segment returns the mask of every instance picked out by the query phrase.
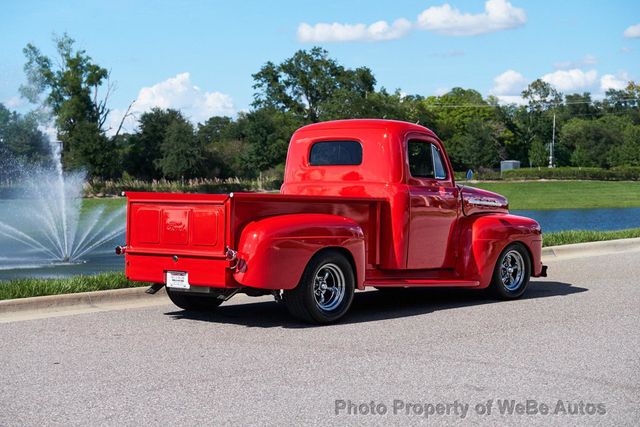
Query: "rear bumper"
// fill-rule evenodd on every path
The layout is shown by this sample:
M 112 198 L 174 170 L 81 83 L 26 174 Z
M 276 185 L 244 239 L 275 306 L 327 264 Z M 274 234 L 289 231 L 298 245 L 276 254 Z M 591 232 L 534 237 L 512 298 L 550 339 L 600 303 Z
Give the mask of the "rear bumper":
M 213 258 L 159 255 L 136 254 L 125 252 L 125 275 L 130 280 L 157 283 L 166 283 L 166 271 L 181 271 L 189 273 L 189 282 L 191 286 L 197 286 L 221 288 L 234 288 L 239 286 L 233 277 L 229 265 L 229 261 L 223 258 Z

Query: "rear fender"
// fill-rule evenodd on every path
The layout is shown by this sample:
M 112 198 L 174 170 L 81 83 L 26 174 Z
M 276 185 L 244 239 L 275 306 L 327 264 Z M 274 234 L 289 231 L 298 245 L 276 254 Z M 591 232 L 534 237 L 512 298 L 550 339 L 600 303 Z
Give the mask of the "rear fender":
M 506 246 L 514 242 L 519 242 L 523 244 L 530 254 L 532 265 L 532 276 L 536 277 L 541 275 L 542 271 L 541 253 L 542 241 L 540 225 L 534 219 L 507 214 L 486 214 L 465 217 L 461 219 L 461 230 L 456 268 L 463 278 L 467 280 L 476 280 L 480 282 L 480 288 L 486 287 L 490 284 L 497 259 Z
M 351 219 L 337 215 L 323 214 L 289 214 L 270 217 L 251 222 L 241 232 L 238 248 L 238 266 L 234 273 L 235 280 L 242 285 L 262 289 L 292 289 L 297 286 L 309 261 L 318 251 L 330 247 L 339 248 L 349 254 L 355 268 L 356 286 L 360 289 L 364 289 L 365 251 L 364 235 L 360 226 Z

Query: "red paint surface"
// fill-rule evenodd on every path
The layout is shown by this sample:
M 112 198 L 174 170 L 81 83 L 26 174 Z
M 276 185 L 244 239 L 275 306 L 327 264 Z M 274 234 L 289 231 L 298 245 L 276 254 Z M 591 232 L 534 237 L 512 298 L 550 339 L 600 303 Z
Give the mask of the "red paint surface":
M 290 289 L 296 286 L 307 263 L 318 251 L 335 247 L 349 257 L 355 269 L 358 286 L 444 286 L 487 287 L 497 258 L 507 244 L 518 241 L 527 246 L 532 258 L 534 276 L 541 273 L 541 237 L 539 225 L 533 220 L 507 214 L 507 200 L 501 196 L 482 190 L 457 186 L 443 145 L 431 130 L 409 123 L 381 120 L 346 120 L 314 124 L 300 129 L 292 137 L 288 152 L 284 183 L 279 194 L 237 193 L 230 195 L 205 195 L 158 193 L 128 193 L 126 273 L 130 279 L 163 282 L 166 270 L 188 271 L 191 284 L 197 286 L 231 287 L 246 286 L 263 289 Z M 338 166 L 310 166 L 308 159 L 312 143 L 327 140 L 355 140 L 363 146 L 363 159 L 360 165 Z M 434 144 L 444 155 L 447 179 L 414 178 L 410 175 L 406 152 L 408 139 Z M 236 270 L 228 269 L 234 263 L 224 259 L 227 246 L 237 251 L 240 261 Z M 478 206 L 468 201 L 479 200 L 496 206 Z

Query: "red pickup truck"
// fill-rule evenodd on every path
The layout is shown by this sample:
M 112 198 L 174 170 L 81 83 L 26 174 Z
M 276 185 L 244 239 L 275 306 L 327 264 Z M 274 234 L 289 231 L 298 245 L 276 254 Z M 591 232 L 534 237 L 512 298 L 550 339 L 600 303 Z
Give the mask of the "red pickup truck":
M 279 194 L 257 193 L 234 193 L 222 195 L 128 192 L 126 244 L 115 251 L 124 254 L 126 275 L 130 280 L 154 282 L 156 291 L 164 285 L 171 300 L 185 310 L 211 310 L 238 292 L 254 296 L 272 294 L 286 305 L 291 314 L 307 322 L 323 324 L 339 320 L 351 306 L 355 289 L 403 287 L 435 287 L 490 288 L 498 298 L 509 299 L 521 297 L 531 277 L 547 275 L 541 261 L 542 231 L 536 220 L 508 214 L 508 201 L 501 195 L 455 183 L 453 172 L 442 142 L 427 127 L 391 120 L 343 120 L 308 125 L 294 132 L 288 150 L 284 181 Z

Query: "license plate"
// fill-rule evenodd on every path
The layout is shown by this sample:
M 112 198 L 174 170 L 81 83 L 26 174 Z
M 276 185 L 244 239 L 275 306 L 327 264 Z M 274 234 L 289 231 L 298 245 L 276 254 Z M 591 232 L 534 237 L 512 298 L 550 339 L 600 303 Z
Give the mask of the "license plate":
M 171 271 L 166 272 L 166 287 L 171 288 L 190 289 L 190 285 L 188 279 L 188 272 Z

